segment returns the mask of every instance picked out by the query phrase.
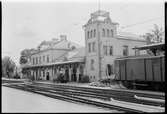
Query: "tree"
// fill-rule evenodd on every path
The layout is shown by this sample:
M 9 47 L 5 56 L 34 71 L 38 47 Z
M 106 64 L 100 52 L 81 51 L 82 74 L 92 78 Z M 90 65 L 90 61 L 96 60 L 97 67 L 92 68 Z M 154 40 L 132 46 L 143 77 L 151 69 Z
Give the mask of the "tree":
M 31 54 L 32 53 L 36 51 L 35 49 L 25 49 L 21 51 L 20 62 L 19 60 L 20 64 L 26 64 L 28 61 L 28 59 Z
M 7 56 L 3 58 L 2 61 L 2 70 L 3 74 L 2 72 L 3 77 L 7 77 L 6 76 L 9 78 L 13 77 L 16 66 L 14 62 L 10 59 L 11 58 Z
M 20 64 L 26 64 L 28 62 L 27 57 L 22 55 L 20 58 Z
M 30 50 L 29 49 L 25 49 L 21 51 L 20 64 L 26 64 L 28 61 L 28 57 L 30 53 Z
M 154 24 L 154 29 L 152 29 L 150 33 L 146 33 L 146 34 L 142 36 L 146 39 L 147 43 L 147 44 L 158 43 L 162 42 L 163 41 L 164 33 L 164 32 L 162 28 L 163 27 L 159 28 L 158 25 Z

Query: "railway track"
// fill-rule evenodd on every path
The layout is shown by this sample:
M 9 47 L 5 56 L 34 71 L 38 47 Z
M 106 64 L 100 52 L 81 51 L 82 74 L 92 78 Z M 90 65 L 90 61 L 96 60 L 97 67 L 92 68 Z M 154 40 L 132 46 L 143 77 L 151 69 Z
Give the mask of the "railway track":
M 158 96 L 149 94 L 138 93 L 132 92 L 127 92 L 115 90 L 109 90 L 92 88 L 84 87 L 69 86 L 65 85 L 58 85 L 48 84 L 44 84 L 34 83 L 34 85 L 44 85 L 46 87 L 51 87 L 55 89 L 55 90 L 57 89 L 61 89 L 63 91 L 72 91 L 79 92 L 77 91 L 84 93 L 93 95 L 97 96 L 101 96 L 106 97 L 106 100 L 112 98 L 118 100 L 120 100 L 130 102 L 136 103 L 143 104 L 147 105 L 160 106 L 164 107 L 165 103 L 163 102 L 158 102 L 145 100 L 137 99 L 135 96 L 145 97 L 157 99 L 161 99 L 163 100 L 166 98 L 162 96 Z
M 123 112 L 128 112 L 133 113 L 131 112 L 143 113 L 143 111 L 135 110 L 136 109 L 131 109 L 123 107 L 113 105 L 104 103 L 102 102 L 97 101 L 88 99 L 85 97 L 86 98 L 76 96 L 74 95 L 61 94 L 56 92 L 50 91 L 48 89 L 37 87 L 26 86 L 22 85 L 22 86 L 16 84 L 14 85 L 6 85 L 4 86 L 14 88 L 27 91 L 39 94 L 43 94 L 42 95 L 57 99 L 73 102 L 85 103 L 90 105 L 94 105 L 99 107 L 108 109 L 113 110 L 115 110 Z
M 139 100 L 134 98 L 135 97 L 129 98 L 129 93 L 131 97 L 132 96 L 129 92 L 128 96 L 126 93 L 122 94 L 117 91 L 115 93 L 110 90 L 98 89 L 82 87 L 69 86 L 65 85 L 59 85 L 47 84 L 35 83 L 31 85 L 27 85 L 21 84 L 23 86 L 22 89 L 27 89 L 29 91 L 33 92 L 35 89 L 35 92 L 40 94 L 40 93 L 46 96 L 47 96 L 47 93 L 58 95 L 59 95 L 71 98 L 77 97 L 82 98 L 84 97 L 89 98 L 94 98 L 103 100 L 108 101 L 110 101 L 110 98 L 115 98 L 113 99 L 118 100 L 130 102 L 144 104 L 155 106 L 164 106 L 164 104 L 162 103 L 148 102 Z M 15 86 L 15 88 L 19 88 L 17 84 L 17 83 L 14 85 L 7 85 L 8 87 Z M 14 83 L 10 81 L 9 83 Z M 38 89 L 38 93 L 37 91 L 36 89 Z M 48 96 L 52 96 L 54 95 L 50 95 Z M 87 98 L 85 101 L 88 100 Z M 43 90 L 43 94 L 42 92 Z M 95 103 L 94 104 L 95 106 Z

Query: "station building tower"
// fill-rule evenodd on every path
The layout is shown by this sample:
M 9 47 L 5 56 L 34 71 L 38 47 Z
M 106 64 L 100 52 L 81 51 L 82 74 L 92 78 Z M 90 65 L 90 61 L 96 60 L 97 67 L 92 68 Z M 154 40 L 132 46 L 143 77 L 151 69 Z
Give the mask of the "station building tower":
M 86 65 L 86 73 L 89 77 L 91 81 L 98 81 L 96 80 L 107 78 L 106 71 L 107 73 L 106 69 L 107 63 L 113 62 L 112 61 L 114 60 L 112 54 L 113 56 L 113 45 L 112 47 L 113 41 L 117 33 L 117 23 L 112 22 L 109 15 L 109 12 L 103 11 L 104 10 L 99 10 L 91 14 L 91 16 L 87 23 L 84 25 L 85 37 L 85 43 Z M 111 67 L 113 66 L 109 66 L 107 67 Z M 111 56 L 108 56 L 109 55 Z

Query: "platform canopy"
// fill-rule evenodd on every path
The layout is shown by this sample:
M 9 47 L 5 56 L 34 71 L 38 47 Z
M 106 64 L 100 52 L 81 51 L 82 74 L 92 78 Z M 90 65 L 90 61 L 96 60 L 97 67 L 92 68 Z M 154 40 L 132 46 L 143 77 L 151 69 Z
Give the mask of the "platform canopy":
M 69 64 L 76 63 L 84 63 L 85 61 L 86 60 L 82 57 L 83 58 L 78 58 L 74 60 L 63 61 L 59 61 L 57 62 L 44 64 L 34 65 L 22 65 L 22 68 L 26 68 L 39 67 L 43 67 L 57 65 Z
M 134 49 L 145 50 L 149 49 L 152 50 L 157 49 L 155 50 L 160 50 L 165 51 L 165 43 L 157 43 L 155 44 L 145 45 L 137 47 L 131 48 Z

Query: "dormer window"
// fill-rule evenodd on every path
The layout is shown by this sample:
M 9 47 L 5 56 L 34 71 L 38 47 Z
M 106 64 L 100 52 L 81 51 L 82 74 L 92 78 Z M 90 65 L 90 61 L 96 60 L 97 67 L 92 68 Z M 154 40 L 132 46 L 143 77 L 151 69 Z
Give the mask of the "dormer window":
M 72 51 L 73 50 L 77 48 L 74 46 L 71 47 Z

